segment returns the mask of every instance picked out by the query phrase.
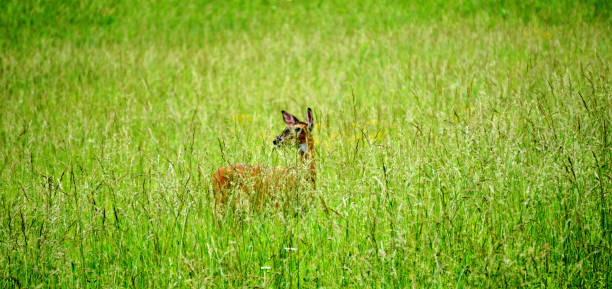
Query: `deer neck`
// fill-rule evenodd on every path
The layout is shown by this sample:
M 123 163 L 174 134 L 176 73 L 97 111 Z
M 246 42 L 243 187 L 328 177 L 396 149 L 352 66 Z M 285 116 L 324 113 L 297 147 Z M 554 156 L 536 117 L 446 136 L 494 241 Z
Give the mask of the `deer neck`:
M 299 151 L 298 153 L 300 157 L 301 162 L 303 166 L 308 167 L 310 176 L 310 180 L 314 183 L 316 178 L 316 164 L 314 154 L 314 142 L 312 136 L 308 135 L 306 138 L 306 143 L 299 143 Z

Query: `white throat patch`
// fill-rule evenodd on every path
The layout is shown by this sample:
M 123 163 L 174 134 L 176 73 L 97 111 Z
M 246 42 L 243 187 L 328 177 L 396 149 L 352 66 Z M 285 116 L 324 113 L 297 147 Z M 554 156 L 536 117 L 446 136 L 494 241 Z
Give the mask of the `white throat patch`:
M 302 153 L 306 153 L 307 151 L 307 145 L 305 144 L 299 144 L 299 151 Z

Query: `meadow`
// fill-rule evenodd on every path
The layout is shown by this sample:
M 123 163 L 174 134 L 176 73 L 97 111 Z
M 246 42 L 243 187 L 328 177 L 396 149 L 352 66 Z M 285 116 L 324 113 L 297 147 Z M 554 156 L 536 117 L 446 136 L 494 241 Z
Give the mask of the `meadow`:
M 610 1 L 384 1 L 74 1 L 1 0 L 0 6 L 0 288 L 612 288 L 612 129 L 612 18 Z M 268 166 L 291 166 L 297 161 L 295 148 L 273 149 L 272 139 L 285 128 L 280 111 L 284 109 L 303 119 L 307 107 L 314 108 L 317 173 L 316 187 L 301 190 L 289 210 L 233 210 L 216 217 L 210 178 L 215 169 L 231 161 Z

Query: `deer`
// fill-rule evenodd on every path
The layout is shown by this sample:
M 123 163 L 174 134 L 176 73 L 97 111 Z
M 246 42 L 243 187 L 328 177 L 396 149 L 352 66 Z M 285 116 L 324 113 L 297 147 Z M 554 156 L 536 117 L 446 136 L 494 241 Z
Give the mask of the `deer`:
M 239 192 L 235 199 L 236 203 L 246 196 L 257 207 L 265 203 L 268 198 L 275 193 L 289 193 L 309 183 L 314 189 L 316 181 L 316 167 L 314 145 L 312 134 L 314 127 L 314 121 L 311 108 L 307 108 L 306 115 L 306 122 L 301 121 L 293 115 L 283 110 L 281 111 L 286 127 L 273 141 L 274 147 L 292 146 L 296 147 L 298 152 L 299 165 L 291 167 L 268 167 L 239 163 L 232 164 L 218 168 L 212 176 L 212 181 L 217 209 L 225 207 L 230 191 Z M 275 208 L 279 206 L 277 201 Z

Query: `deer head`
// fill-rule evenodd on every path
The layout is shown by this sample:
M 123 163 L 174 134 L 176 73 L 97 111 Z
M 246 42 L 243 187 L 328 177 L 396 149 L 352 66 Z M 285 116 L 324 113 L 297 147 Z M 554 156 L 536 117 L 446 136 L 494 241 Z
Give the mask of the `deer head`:
M 311 133 L 314 128 L 314 122 L 311 109 L 307 108 L 306 117 L 307 122 L 303 122 L 299 120 L 293 115 L 282 110 L 283 119 L 287 126 L 273 141 L 273 144 L 278 147 L 286 145 L 297 145 L 301 154 L 306 153 L 313 144 Z

